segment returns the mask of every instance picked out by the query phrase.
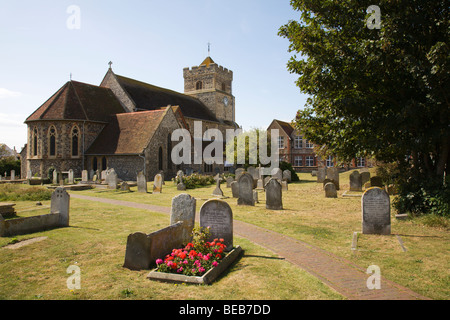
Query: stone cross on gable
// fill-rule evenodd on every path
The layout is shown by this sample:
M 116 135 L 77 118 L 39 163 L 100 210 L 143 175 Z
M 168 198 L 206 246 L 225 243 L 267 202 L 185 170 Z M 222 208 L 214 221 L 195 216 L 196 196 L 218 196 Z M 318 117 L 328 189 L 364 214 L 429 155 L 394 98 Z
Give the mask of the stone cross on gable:
M 112 69 L 112 65 L 113 63 L 111 60 L 108 64 L 110 69 Z

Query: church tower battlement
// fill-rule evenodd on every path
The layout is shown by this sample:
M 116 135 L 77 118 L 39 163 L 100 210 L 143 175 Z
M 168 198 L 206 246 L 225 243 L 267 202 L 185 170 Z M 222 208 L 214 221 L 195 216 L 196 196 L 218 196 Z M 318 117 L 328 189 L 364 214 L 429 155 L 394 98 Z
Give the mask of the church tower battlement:
M 195 97 L 204 103 L 213 113 L 219 121 L 226 122 L 235 122 L 235 99 L 232 93 L 233 72 L 217 64 L 209 56 L 198 66 L 183 69 L 184 83 L 184 93 Z

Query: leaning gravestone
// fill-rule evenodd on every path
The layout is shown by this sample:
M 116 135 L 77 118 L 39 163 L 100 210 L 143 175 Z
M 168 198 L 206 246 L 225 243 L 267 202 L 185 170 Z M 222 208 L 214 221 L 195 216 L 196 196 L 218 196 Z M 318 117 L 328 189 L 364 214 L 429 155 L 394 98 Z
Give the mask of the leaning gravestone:
M 157 174 L 156 176 L 155 174 L 153 189 L 153 194 L 158 194 L 162 192 L 162 176 L 161 174 Z
M 317 183 L 323 183 L 326 177 L 326 168 L 324 167 L 320 167 L 319 169 L 318 167 L 317 174 Z
M 231 183 L 234 181 L 233 177 L 229 176 L 228 178 L 227 176 L 226 182 L 226 186 L 227 188 L 231 188 Z
M 325 193 L 325 197 L 328 198 L 337 198 L 337 193 L 335 185 L 333 182 L 328 182 L 324 187 Z
M 350 174 L 349 180 L 350 186 L 350 191 L 356 191 L 361 192 L 362 190 L 362 178 L 360 173 L 356 170 Z
M 51 196 L 51 201 L 50 214 L 59 214 L 59 226 L 64 227 L 69 226 L 69 216 L 70 200 L 70 196 L 64 188 L 59 187 L 54 190 Z
M 106 178 L 106 182 L 108 185 L 108 189 L 112 189 L 114 190 L 118 188 L 118 178 L 117 174 L 114 169 L 111 169 L 108 173 Z M 96 175 L 93 176 L 96 177 Z
M 196 199 L 188 194 L 183 193 L 177 196 L 172 199 L 171 215 L 170 224 L 172 225 L 180 221 L 183 222 L 184 226 L 182 232 L 181 239 L 183 239 L 183 243 L 186 244 L 191 241 L 191 236 L 195 223 Z
M 339 169 L 336 167 L 332 167 L 327 169 L 327 178 L 332 180 L 336 187 L 336 190 L 340 190 L 339 179 Z
M 212 199 L 205 202 L 202 206 L 200 210 L 200 227 L 204 228 L 209 227 L 210 232 L 210 236 L 209 241 L 212 241 L 214 239 L 224 239 L 224 244 L 227 246 L 225 250 L 227 251 L 231 251 L 233 247 L 233 214 L 230 206 L 225 201 Z
M 265 186 L 266 200 L 266 208 L 272 210 L 281 210 L 283 209 L 282 200 L 282 187 L 280 183 L 277 179 L 271 178 Z
M 362 172 L 361 173 L 362 185 L 366 184 L 365 183 L 370 181 L 370 172 L 366 171 Z
M 361 202 L 362 212 L 362 233 L 367 234 L 390 235 L 391 231 L 390 202 L 390 198 L 386 191 L 378 187 L 372 187 L 363 194 Z
M 239 183 L 235 181 L 231 183 L 232 194 L 233 198 L 239 198 Z
M 137 184 L 138 192 L 145 193 L 147 193 L 147 181 L 145 176 L 143 172 L 144 171 L 139 171 L 137 175 Z
M 287 181 L 289 183 L 293 182 L 292 181 L 292 174 L 290 170 L 285 170 L 282 172 L 283 178 L 283 180 Z
M 253 197 L 253 178 L 250 174 L 246 173 L 242 174 L 238 182 L 239 186 L 239 197 L 237 203 L 239 205 L 247 205 L 254 206 L 255 204 Z

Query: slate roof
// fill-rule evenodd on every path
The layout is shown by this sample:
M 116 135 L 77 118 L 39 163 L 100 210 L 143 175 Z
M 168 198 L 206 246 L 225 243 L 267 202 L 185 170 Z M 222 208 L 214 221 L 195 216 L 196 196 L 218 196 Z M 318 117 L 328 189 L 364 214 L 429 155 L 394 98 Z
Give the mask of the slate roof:
M 154 110 L 171 105 L 176 105 L 180 107 L 184 117 L 195 118 L 195 119 L 219 122 L 219 121 L 214 115 L 201 101 L 194 97 L 163 88 L 152 85 L 132 79 L 118 75 L 115 75 L 122 88 L 127 92 L 129 96 L 134 102 L 138 110 Z
M 27 118 L 25 122 L 43 120 L 81 120 L 107 122 L 111 115 L 125 112 L 119 101 L 110 89 L 74 81 L 69 81 L 62 87 L 32 114 Z
M 144 150 L 148 145 L 158 128 L 165 115 L 168 108 L 163 108 L 158 110 L 144 111 L 118 114 L 111 117 L 110 121 L 105 127 L 94 142 L 85 153 L 87 155 L 123 155 L 142 154 Z M 172 107 L 172 109 L 175 113 L 177 107 Z
M 285 133 L 291 138 L 291 134 L 296 130 L 294 128 L 290 123 L 275 119 L 275 120 L 272 121 L 278 123 Z

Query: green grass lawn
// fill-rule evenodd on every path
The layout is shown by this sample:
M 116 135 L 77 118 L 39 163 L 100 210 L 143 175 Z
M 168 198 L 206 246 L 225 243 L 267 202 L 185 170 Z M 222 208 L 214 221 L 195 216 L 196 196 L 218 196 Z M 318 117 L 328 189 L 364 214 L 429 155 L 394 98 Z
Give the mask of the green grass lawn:
M 122 268 L 128 234 L 138 231 L 149 233 L 169 225 L 169 215 L 71 198 L 70 227 L 16 237 L 20 240 L 43 236 L 48 236 L 47 240 L 14 250 L 0 248 L 0 299 L 240 299 L 343 299 L 340 295 L 304 271 L 279 258 L 271 252 L 245 239 L 236 237 L 234 242 L 244 248 L 245 254 L 227 273 L 211 286 L 176 285 L 150 281 L 145 278 L 147 271 L 137 272 Z M 392 211 L 392 236 L 359 235 L 357 251 L 351 251 L 352 233 L 361 231 L 361 198 L 345 198 L 341 196 L 349 187 L 348 178 L 351 172 L 340 174 L 340 188 L 337 199 L 325 199 L 321 184 L 317 184 L 311 174 L 299 174 L 301 182 L 289 184 L 289 191 L 283 193 L 284 210 L 274 211 L 265 209 L 264 192 L 259 194 L 259 202 L 255 207 L 237 206 L 236 199 L 231 198 L 231 190 L 222 183 L 222 189 L 233 211 L 234 219 L 254 224 L 312 244 L 365 268 L 371 265 L 379 265 L 382 276 L 432 299 L 450 299 L 450 275 L 448 266 L 450 242 L 449 229 L 442 223 L 430 227 L 423 219 L 397 221 Z M 97 189 L 70 193 L 171 207 L 171 198 L 180 193 L 172 182 L 166 181 L 162 194 L 155 195 L 138 193 L 136 187 L 131 188 L 132 192 L 126 192 Z M 66 288 L 67 267 L 74 264 L 80 266 L 82 289 L 72 293 Z M 185 191 L 197 199 L 197 212 L 205 200 L 212 198 L 211 194 L 215 186 Z M 19 216 L 32 214 L 28 211 L 22 214 L 19 209 L 33 206 L 35 202 L 22 202 L 16 206 Z M 400 235 L 407 250 L 403 251 L 394 234 Z M 13 238 L 0 238 L 0 247 L 9 243 Z

